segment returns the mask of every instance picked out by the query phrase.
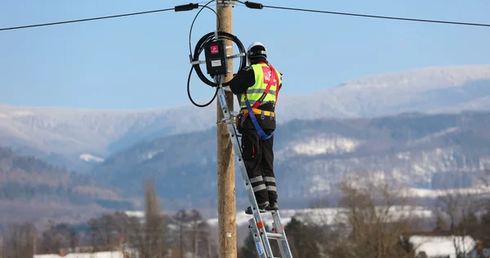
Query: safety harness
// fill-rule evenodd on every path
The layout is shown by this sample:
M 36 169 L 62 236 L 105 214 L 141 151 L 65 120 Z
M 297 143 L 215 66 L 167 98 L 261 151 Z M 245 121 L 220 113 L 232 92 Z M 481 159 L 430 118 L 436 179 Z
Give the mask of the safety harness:
M 245 113 L 241 118 L 241 123 L 242 127 L 246 118 L 250 113 L 255 115 L 250 115 L 253 125 L 261 140 L 267 140 L 273 136 L 274 132 L 269 135 L 266 134 L 260 126 L 255 116 L 258 112 L 253 112 L 256 110 L 260 111 L 261 116 L 262 120 L 267 112 L 271 117 L 275 114 L 269 111 L 259 110 L 257 109 L 268 93 L 272 85 L 272 83 L 275 79 L 278 83 L 276 70 L 269 64 L 267 65 L 271 71 L 271 77 L 264 92 L 260 98 L 255 102 L 253 106 L 251 106 L 249 101 L 245 90 L 244 97 L 245 103 L 247 107 L 248 113 Z M 280 88 L 279 85 L 276 85 L 276 99 L 274 103 L 274 107 L 276 105 Z

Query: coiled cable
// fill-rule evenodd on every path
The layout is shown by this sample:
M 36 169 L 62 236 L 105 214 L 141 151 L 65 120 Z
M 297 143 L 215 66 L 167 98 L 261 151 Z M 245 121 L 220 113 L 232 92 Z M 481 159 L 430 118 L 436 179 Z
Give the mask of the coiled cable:
M 218 26 L 217 31 L 210 32 L 205 35 L 199 40 L 194 49 L 194 53 L 192 53 L 191 48 L 191 34 L 194 23 L 201 11 L 205 8 L 212 10 L 220 21 L 220 18 L 217 12 L 207 6 L 215 0 L 211 0 L 205 5 L 201 9 L 196 15 L 191 25 L 189 36 L 189 43 L 190 59 L 193 64 L 190 69 L 188 78 L 187 83 L 187 92 L 189 99 L 195 106 L 200 107 L 205 107 L 210 105 L 214 101 L 217 96 L 219 83 L 212 81 L 205 76 L 202 71 L 199 62 L 199 57 L 203 50 L 205 45 L 209 42 L 220 39 L 226 39 L 230 40 L 236 44 L 238 48 L 240 53 L 243 54 L 240 58 L 240 64 L 239 68 L 240 70 L 244 68 L 246 64 L 245 49 L 241 41 L 237 37 L 232 34 L 226 32 L 220 31 L 219 22 L 218 22 Z M 194 101 L 191 95 L 190 90 L 190 84 L 192 73 L 194 69 L 201 80 L 206 84 L 212 87 L 217 87 L 214 95 L 210 101 L 204 104 L 199 104 Z M 221 83 L 224 87 L 229 85 L 229 81 Z

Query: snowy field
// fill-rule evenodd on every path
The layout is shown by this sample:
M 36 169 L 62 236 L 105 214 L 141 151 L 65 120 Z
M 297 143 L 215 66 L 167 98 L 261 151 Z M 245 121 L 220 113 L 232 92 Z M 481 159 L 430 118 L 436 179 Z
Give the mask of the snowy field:
M 124 257 L 122 252 L 99 252 L 95 253 L 70 253 L 62 257 L 68 258 L 122 258 Z M 34 255 L 33 258 L 59 258 L 63 256 L 61 256 L 56 254 L 47 254 L 43 255 Z
M 342 221 L 346 210 L 341 208 L 318 208 L 316 209 L 288 210 L 280 210 L 281 219 L 284 225 L 290 222 L 291 218 L 294 217 L 302 222 L 313 223 L 320 225 L 331 225 Z M 404 206 L 406 207 L 399 206 L 395 206 L 390 208 L 389 218 L 393 220 L 410 215 L 415 217 L 424 218 L 431 218 L 433 215 L 432 211 L 428 208 L 418 206 L 412 207 Z M 236 222 L 238 226 L 242 226 L 248 224 L 248 221 L 254 217 L 252 215 L 248 215 L 243 212 L 238 212 L 237 210 Z M 263 213 L 261 218 L 270 223 L 272 220 L 270 213 Z M 208 219 L 207 222 L 212 226 L 218 226 L 218 218 Z M 382 210 L 387 208 L 381 207 L 378 208 Z

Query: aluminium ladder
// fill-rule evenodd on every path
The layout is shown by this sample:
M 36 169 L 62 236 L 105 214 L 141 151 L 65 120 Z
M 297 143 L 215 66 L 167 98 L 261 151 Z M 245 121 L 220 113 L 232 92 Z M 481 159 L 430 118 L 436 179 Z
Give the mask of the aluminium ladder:
M 282 222 L 278 211 L 266 211 L 271 213 L 273 219 L 272 228 L 273 232 L 267 232 L 264 221 L 258 208 L 258 205 L 253 190 L 253 188 L 248 177 L 246 168 L 242 158 L 242 152 L 239 138 L 240 136 L 236 127 L 235 121 L 236 113 L 230 113 L 225 96 L 225 91 L 232 91 L 228 88 L 225 88 L 222 84 L 223 76 L 219 76 L 218 97 L 224 117 L 222 121 L 226 124 L 229 131 L 231 140 L 235 151 L 235 157 L 237 161 L 245 184 L 245 188 L 251 205 L 253 216 L 249 221 L 249 227 L 251 230 L 258 254 L 260 258 L 277 258 L 273 253 L 270 240 L 278 240 L 279 248 L 281 254 L 280 258 L 293 258 Z

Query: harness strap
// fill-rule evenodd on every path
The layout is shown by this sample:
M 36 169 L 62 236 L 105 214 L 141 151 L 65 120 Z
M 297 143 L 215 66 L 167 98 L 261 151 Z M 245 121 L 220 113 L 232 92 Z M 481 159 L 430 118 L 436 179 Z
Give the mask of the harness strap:
M 279 83 L 279 80 L 277 80 L 278 85 L 276 85 L 276 99 L 274 105 L 275 106 L 277 102 L 279 94 L 279 93 L 281 86 Z M 275 69 L 271 67 L 272 70 L 276 79 L 277 79 L 277 73 Z
M 272 137 L 274 133 L 273 131 L 269 136 L 263 130 L 258 123 L 257 119 L 256 119 L 255 115 L 251 115 L 250 117 L 255 128 L 261 140 L 266 140 Z M 246 100 L 247 110 L 248 108 L 249 112 L 252 112 L 252 108 L 248 100 Z
M 266 88 L 264 92 L 259 99 L 259 100 L 256 101 L 252 107 L 254 109 L 256 109 L 261 103 L 265 98 L 268 93 L 269 92 L 272 85 L 272 81 L 277 78 L 276 70 L 271 66 L 273 65 L 268 65 L 271 71 L 271 77 Z M 277 98 L 279 91 L 279 85 L 277 85 L 276 94 L 276 100 L 274 104 L 274 106 L 277 102 Z M 247 104 L 248 100 L 246 90 L 244 94 L 245 101 Z M 248 113 L 247 113 L 241 118 L 243 118 L 242 121 L 248 116 Z
M 248 115 L 249 114 L 254 114 L 253 110 L 257 108 L 266 96 L 268 93 L 272 85 L 272 81 L 277 78 L 277 74 L 274 68 L 270 65 L 269 64 L 269 68 L 271 69 L 271 77 L 265 90 L 261 97 L 260 97 L 258 101 L 255 102 L 253 106 L 251 106 L 249 100 L 248 100 L 246 92 L 245 93 L 245 103 L 247 107 L 248 112 L 243 115 L 241 119 L 241 123 L 243 126 L 243 123 Z M 273 131 L 270 135 L 266 134 L 260 126 L 257 120 L 255 115 L 250 115 L 250 117 L 254 126 L 254 127 L 258 134 L 261 140 L 266 140 L 272 137 L 274 133 Z M 277 103 L 277 98 L 279 91 L 279 85 L 277 85 L 276 94 L 276 100 L 274 104 Z M 262 111 L 260 116 L 264 117 L 265 112 L 263 111 Z
M 270 116 L 274 117 L 275 115 L 275 113 L 271 111 L 267 111 L 259 109 L 253 108 L 252 106 L 253 113 L 257 115 L 263 115 L 264 117 L 266 116 Z M 239 111 L 243 114 L 245 114 L 249 113 L 248 109 L 243 110 Z

